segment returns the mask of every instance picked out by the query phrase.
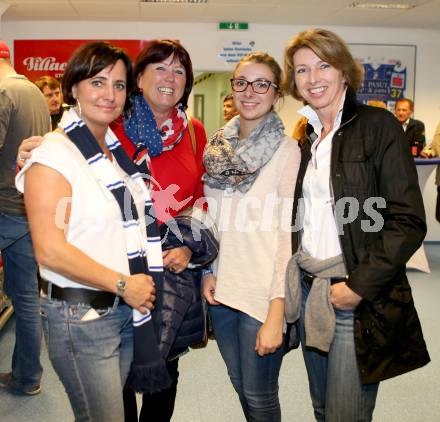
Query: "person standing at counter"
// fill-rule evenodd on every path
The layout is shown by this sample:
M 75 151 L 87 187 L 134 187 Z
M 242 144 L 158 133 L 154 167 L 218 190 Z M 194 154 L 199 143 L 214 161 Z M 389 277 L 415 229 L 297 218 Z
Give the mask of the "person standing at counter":
M 440 122 L 436 128 L 434 136 L 431 144 L 422 151 L 421 157 L 426 158 L 440 157 Z M 435 216 L 438 222 L 440 222 L 440 165 L 438 165 L 436 171 L 435 183 L 437 187 L 437 196 L 436 205 Z
M 405 134 L 405 136 L 410 146 L 411 153 L 413 157 L 418 157 L 425 145 L 425 127 L 424 123 L 411 117 L 414 111 L 414 105 L 413 101 L 407 98 L 399 98 L 395 104 L 395 116 L 401 124 Z

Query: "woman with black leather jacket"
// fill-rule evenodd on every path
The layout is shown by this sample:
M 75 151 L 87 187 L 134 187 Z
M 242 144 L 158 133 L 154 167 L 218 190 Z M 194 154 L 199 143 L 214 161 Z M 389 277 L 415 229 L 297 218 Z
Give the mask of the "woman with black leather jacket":
M 430 361 L 405 272 L 405 263 L 421 244 L 426 232 L 425 215 L 415 167 L 399 124 L 391 113 L 385 110 L 358 104 L 354 94 L 363 81 L 363 69 L 353 58 L 344 41 L 334 33 L 321 29 L 312 29 L 300 33 L 290 41 L 285 51 L 286 85 L 292 95 L 306 105 L 299 112 L 309 120 L 301 147 L 302 159 L 295 192 L 294 219 L 299 230 L 293 233 L 293 250 L 297 251 L 289 262 L 286 295 L 286 317 L 289 322 L 300 321 L 300 334 L 315 415 L 317 421 L 371 421 L 373 413 L 379 381 L 419 367 Z

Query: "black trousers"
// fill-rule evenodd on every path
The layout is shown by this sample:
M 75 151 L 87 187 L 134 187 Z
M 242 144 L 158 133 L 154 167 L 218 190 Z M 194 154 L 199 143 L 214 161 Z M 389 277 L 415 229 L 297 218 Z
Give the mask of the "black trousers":
M 173 381 L 172 385 L 168 388 L 154 394 L 143 394 L 142 405 L 141 411 L 138 420 L 137 413 L 136 394 L 130 389 L 126 387 L 123 394 L 124 406 L 125 422 L 170 422 L 174 409 L 179 372 L 178 374 L 178 358 L 172 361 L 167 363 L 167 368 Z
M 440 222 L 440 186 L 437 186 L 437 196 L 436 207 L 436 211 L 435 215 L 438 222 Z

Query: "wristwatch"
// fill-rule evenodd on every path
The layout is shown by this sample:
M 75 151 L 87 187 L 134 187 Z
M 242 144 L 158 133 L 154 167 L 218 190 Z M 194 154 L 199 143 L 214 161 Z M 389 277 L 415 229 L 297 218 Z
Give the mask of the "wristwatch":
M 117 281 L 116 288 L 117 286 L 116 294 L 117 296 L 122 297 L 124 294 L 126 287 L 126 281 L 123 276 L 120 272 L 119 277 L 121 278 Z

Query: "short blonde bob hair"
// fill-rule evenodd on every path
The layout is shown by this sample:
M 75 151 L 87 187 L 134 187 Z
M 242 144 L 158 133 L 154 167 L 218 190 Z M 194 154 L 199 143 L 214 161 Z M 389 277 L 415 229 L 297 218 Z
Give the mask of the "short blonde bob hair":
M 346 43 L 336 34 L 328 30 L 317 28 L 312 28 L 304 31 L 296 35 L 288 44 L 285 50 L 284 57 L 284 70 L 285 77 L 283 83 L 285 90 L 291 94 L 296 100 L 305 101 L 299 93 L 295 84 L 295 78 L 293 58 L 294 54 L 300 49 L 305 47 L 310 49 L 322 60 L 328 63 L 335 68 L 342 71 L 348 85 L 353 91 L 357 91 L 362 84 L 364 75 L 363 66 L 354 59 Z

